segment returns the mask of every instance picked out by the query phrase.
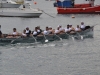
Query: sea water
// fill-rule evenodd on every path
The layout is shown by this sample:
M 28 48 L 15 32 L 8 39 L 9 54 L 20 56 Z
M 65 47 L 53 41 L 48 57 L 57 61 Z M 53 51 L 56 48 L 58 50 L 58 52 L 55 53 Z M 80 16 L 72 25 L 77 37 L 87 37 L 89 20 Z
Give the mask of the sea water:
M 40 29 L 45 29 L 46 26 L 50 26 L 54 28 L 52 29 L 56 29 L 58 25 L 63 25 L 61 26 L 66 27 L 67 24 L 72 24 L 74 28 L 75 27 L 80 24 L 82 20 L 85 24 L 86 25 L 96 25 L 94 28 L 94 37 L 92 38 L 87 38 L 83 40 L 78 40 L 66 39 L 61 41 L 57 41 L 41 44 L 43 43 L 20 44 L 22 43 L 6 45 L 1 45 L 0 48 L 0 75 L 100 75 L 100 15 L 96 14 L 89 15 L 91 14 L 84 15 L 80 14 L 75 15 L 73 14 L 67 15 L 65 15 L 57 14 L 56 8 L 53 7 L 53 1 L 37 0 L 36 0 L 37 4 L 31 6 L 46 11 L 39 17 L 41 18 L 27 18 L 9 17 L 0 17 L 0 19 L 1 29 L 3 33 L 12 33 L 12 29 L 16 27 L 18 32 L 22 32 L 27 26 L 28 28 L 29 26 L 30 30 L 34 30 L 35 26 L 39 26 L 42 28 Z M 81 3 L 85 1 L 76 0 L 76 2 Z M 95 2 L 99 4 L 100 2 L 99 0 L 95 0 L 97 1 Z M 51 15 L 55 17 L 56 18 L 54 18 L 48 15 Z M 74 18 L 72 18 L 73 15 L 76 17 Z

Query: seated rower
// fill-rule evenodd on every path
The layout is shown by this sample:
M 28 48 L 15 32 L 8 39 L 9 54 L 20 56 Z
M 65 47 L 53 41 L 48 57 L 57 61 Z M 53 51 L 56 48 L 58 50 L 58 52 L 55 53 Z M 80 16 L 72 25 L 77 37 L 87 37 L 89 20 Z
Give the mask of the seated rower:
M 75 31 L 74 27 L 71 26 L 73 25 L 69 25 L 69 28 L 70 32 L 73 31 Z
M 8 35 L 6 38 L 17 38 L 21 35 L 17 32 L 17 29 L 15 28 L 13 28 L 13 33 Z
M 53 32 L 56 34 L 60 34 L 59 27 L 57 27 L 57 29 Z
M 24 29 L 22 34 L 21 35 L 22 37 L 26 37 L 27 35 L 26 34 L 26 30 Z
M 65 27 L 65 33 L 69 33 L 70 32 L 69 28 L 69 24 L 68 24 L 66 29 Z
M 74 32 L 75 34 L 75 30 L 74 27 L 71 26 L 73 25 L 69 25 L 69 33 L 73 34 Z
M 32 33 L 35 38 L 38 34 L 37 30 L 39 29 L 36 27 L 35 28 L 35 29 Z
M 78 24 L 75 30 L 76 32 L 80 32 L 81 30 Z
M 26 34 L 28 38 L 31 34 L 31 29 L 30 31 L 28 26 L 26 29 Z
M 42 34 L 42 30 L 39 25 L 38 27 L 37 25 L 37 35 L 38 35 Z
M 43 31 L 43 35 L 49 35 L 50 34 L 49 29 L 50 28 L 46 27 L 46 30 Z
M 63 29 L 61 25 L 60 24 L 59 29 L 60 33 L 64 33 L 65 32 L 64 27 Z
M 80 30 L 81 28 L 81 30 L 85 30 L 85 27 L 84 22 L 81 22 Z
M 47 27 L 49 28 L 49 32 L 51 33 L 48 34 L 53 34 L 54 32 L 54 31 L 51 26 Z

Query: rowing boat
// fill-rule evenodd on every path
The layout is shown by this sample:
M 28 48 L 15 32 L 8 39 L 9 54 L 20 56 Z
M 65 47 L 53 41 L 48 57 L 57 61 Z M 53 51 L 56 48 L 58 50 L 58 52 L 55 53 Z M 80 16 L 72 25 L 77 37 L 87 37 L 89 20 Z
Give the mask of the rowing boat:
M 0 43 L 6 43 L 10 44 L 21 43 L 30 43 L 41 42 L 42 43 L 46 42 L 50 41 L 48 42 L 53 41 L 57 41 L 63 39 L 71 39 L 69 38 L 73 39 L 71 38 L 78 39 L 91 38 L 93 38 L 93 32 L 94 26 L 91 26 L 90 28 L 80 32 L 70 33 L 54 34 L 46 35 L 42 35 L 35 37 L 28 37 L 22 38 L 24 37 L 14 38 L 5 38 L 7 37 L 3 38 L 0 38 Z

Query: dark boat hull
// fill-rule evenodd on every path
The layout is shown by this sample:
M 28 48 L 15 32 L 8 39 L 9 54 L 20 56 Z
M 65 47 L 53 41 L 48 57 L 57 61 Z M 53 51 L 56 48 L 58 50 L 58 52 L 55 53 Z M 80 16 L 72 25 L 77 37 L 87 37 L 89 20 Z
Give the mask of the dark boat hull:
M 34 37 L 20 38 L 0 38 L 0 43 L 6 43 L 10 44 L 21 43 L 32 43 L 39 42 L 44 43 L 46 39 L 50 42 L 51 41 L 57 41 L 63 39 L 69 39 L 73 37 L 76 39 L 81 39 L 81 36 L 83 36 L 83 38 L 93 38 L 93 30 L 94 26 L 86 30 L 81 32 L 77 32 L 72 34 L 64 33 L 57 35 L 56 34 L 41 36 Z

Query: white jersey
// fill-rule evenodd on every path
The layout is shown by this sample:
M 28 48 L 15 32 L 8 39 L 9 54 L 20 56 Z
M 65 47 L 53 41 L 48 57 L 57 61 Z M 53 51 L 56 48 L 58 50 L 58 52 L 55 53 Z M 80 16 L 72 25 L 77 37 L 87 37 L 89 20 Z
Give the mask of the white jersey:
M 59 30 L 55 30 L 54 34 L 55 33 L 59 33 Z
M 49 33 L 50 32 L 45 30 L 43 33 L 44 35 L 48 35 Z
M 69 28 L 69 31 L 73 29 L 71 28 Z
M 76 28 L 75 31 L 79 31 L 80 29 L 81 28 Z
M 17 35 L 17 32 L 13 32 L 13 35 Z
M 59 31 L 63 31 L 64 29 L 63 28 L 59 28 Z
M 22 36 L 26 36 L 26 34 L 24 33 L 22 33 Z
M 40 32 L 40 30 L 37 30 L 37 32 Z
M 26 30 L 26 33 L 29 33 L 29 30 Z
M 68 32 L 71 31 L 67 28 L 65 28 L 65 32 Z
M 33 35 L 37 35 L 37 32 L 35 31 L 34 30 Z
M 80 28 L 84 29 L 85 27 L 85 25 L 81 25 Z

